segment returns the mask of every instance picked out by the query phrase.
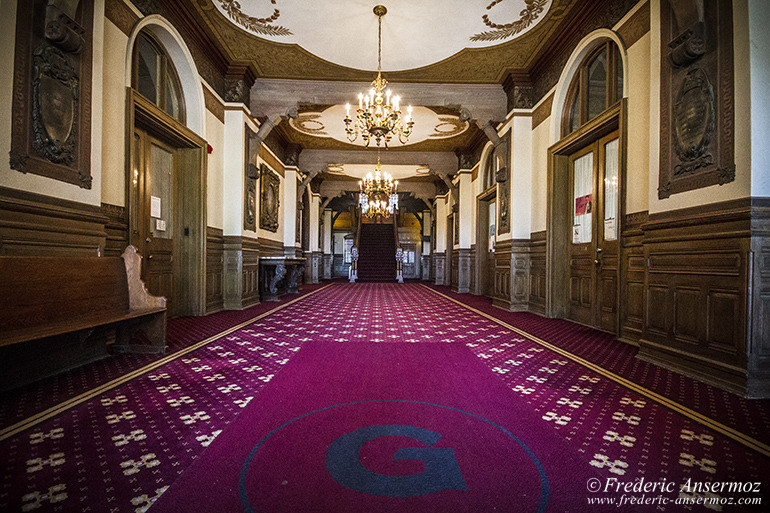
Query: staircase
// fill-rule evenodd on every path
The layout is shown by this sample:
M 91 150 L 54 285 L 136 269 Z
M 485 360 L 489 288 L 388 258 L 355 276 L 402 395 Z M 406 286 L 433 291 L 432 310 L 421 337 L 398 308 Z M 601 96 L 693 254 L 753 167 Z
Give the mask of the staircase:
M 396 248 L 393 224 L 383 224 L 361 223 L 358 245 L 359 256 L 358 261 L 358 282 L 396 282 L 396 267 L 395 252 Z

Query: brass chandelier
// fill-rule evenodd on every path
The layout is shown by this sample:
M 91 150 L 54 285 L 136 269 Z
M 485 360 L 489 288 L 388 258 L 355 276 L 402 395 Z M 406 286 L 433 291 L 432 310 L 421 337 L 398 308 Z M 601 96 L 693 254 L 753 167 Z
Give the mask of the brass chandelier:
M 378 16 L 378 73 L 368 94 L 359 93 L 355 122 L 350 115 L 350 104 L 346 104 L 346 115 L 345 119 L 346 131 L 349 141 L 354 142 L 360 133 L 367 147 L 373 138 L 378 148 L 383 141 L 386 148 L 392 136 L 397 135 L 402 144 L 406 144 L 411 133 L 414 122 L 412 118 L 412 105 L 408 106 L 406 117 L 401 114 L 400 107 L 400 96 L 392 94 L 391 89 L 386 89 L 387 81 L 381 76 L 382 24 L 382 17 L 387 13 L 387 9 L 381 5 L 376 5 L 373 10 L 374 14 Z
M 394 213 L 398 208 L 398 195 L 397 193 L 398 181 L 393 179 L 391 175 L 386 172 L 382 172 L 380 161 L 379 150 L 378 155 L 377 162 L 374 173 L 369 172 L 364 179 L 359 181 L 360 194 L 359 195 L 359 203 L 362 213 L 370 218 L 379 215 L 386 216 Z

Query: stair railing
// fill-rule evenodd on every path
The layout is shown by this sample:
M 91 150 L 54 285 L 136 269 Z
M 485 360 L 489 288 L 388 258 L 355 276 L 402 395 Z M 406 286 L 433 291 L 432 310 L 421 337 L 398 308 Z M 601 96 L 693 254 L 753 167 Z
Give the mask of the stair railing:
M 356 207 L 352 213 L 356 218 L 356 229 L 354 235 L 354 243 L 351 249 L 351 265 L 349 273 L 349 282 L 353 283 L 357 280 L 358 262 L 358 252 L 360 232 L 361 232 L 362 216 L 360 211 L 360 207 Z
M 393 219 L 394 235 L 396 250 L 395 249 L 396 269 L 396 278 L 399 283 L 403 283 L 403 265 L 404 253 L 401 247 L 399 239 L 398 226 L 398 210 L 395 210 L 393 214 Z

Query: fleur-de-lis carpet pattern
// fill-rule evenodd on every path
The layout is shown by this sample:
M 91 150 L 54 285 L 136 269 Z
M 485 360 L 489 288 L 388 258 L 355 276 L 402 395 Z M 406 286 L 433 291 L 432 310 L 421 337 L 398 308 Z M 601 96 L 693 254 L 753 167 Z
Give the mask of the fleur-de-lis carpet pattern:
M 683 482 L 688 478 L 701 481 L 760 481 L 770 475 L 770 458 L 603 376 L 550 349 L 419 284 L 335 284 L 322 289 L 239 330 L 222 337 L 53 418 L 1 442 L 0 507 L 2 511 L 50 511 L 145 512 L 237 416 L 310 340 L 354 344 L 358 341 L 414 344 L 438 342 L 463 345 L 513 392 L 512 397 L 525 404 L 543 420 L 541 428 L 551 430 L 571 445 L 584 463 L 606 476 Z

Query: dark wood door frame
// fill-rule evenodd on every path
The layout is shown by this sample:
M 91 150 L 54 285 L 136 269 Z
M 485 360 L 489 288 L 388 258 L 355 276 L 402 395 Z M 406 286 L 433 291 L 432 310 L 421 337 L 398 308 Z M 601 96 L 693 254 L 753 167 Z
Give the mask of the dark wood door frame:
M 496 193 L 497 187 L 495 183 L 485 191 L 481 192 L 477 197 L 476 204 L 477 211 L 476 236 L 476 250 L 475 281 L 476 285 L 474 293 L 478 295 L 485 295 L 492 298 L 494 291 L 494 261 L 489 261 L 489 217 L 488 207 L 489 203 L 496 200 Z
M 206 241 L 207 219 L 207 142 L 180 122 L 170 116 L 129 87 L 127 91 L 126 156 L 126 180 L 125 199 L 127 210 L 131 208 L 131 183 L 134 177 L 133 163 L 137 161 L 135 157 L 134 133 L 137 128 L 162 141 L 176 150 L 180 178 L 177 182 L 175 193 L 178 199 L 176 244 L 175 253 L 175 279 L 178 283 L 176 303 L 178 315 L 204 315 L 206 306 Z M 128 215 L 130 240 L 134 229 L 132 224 L 134 217 L 129 210 Z
M 627 100 L 623 99 L 589 122 L 576 131 L 563 138 L 548 149 L 547 190 L 546 281 L 546 299 L 545 312 L 547 317 L 565 318 L 568 314 L 569 249 L 571 242 L 572 211 L 569 207 L 572 193 L 569 187 L 570 155 L 617 129 L 619 141 L 619 206 L 617 227 L 618 243 L 622 248 L 623 221 L 625 213 L 625 185 L 627 122 Z M 621 286 L 618 285 L 616 303 L 620 312 Z M 617 283 L 621 285 L 622 264 L 618 264 Z M 617 333 L 619 320 L 616 318 L 614 332 Z

